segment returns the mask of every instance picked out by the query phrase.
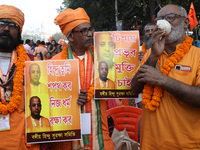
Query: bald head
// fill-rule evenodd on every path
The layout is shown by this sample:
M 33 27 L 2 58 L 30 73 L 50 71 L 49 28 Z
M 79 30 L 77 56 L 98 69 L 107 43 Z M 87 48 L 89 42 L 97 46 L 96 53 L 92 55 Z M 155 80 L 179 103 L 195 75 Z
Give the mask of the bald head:
M 35 85 L 39 85 L 40 82 L 39 81 L 41 73 L 40 68 L 40 66 L 38 64 L 34 63 L 30 65 L 29 70 L 30 79 L 31 83 Z
M 41 118 L 40 117 L 41 107 L 41 101 L 39 97 L 35 96 L 31 97 L 29 106 L 31 113 L 32 118 L 37 119 Z
M 107 80 L 108 70 L 108 65 L 105 61 L 101 61 L 99 64 L 98 70 L 99 72 L 99 77 L 102 81 L 106 81 Z

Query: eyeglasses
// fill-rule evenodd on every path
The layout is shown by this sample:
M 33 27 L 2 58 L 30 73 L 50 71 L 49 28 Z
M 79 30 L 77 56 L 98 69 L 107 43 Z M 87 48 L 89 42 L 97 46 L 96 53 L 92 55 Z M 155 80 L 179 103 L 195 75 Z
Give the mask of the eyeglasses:
M 95 30 L 94 27 L 89 27 L 91 28 L 83 28 L 78 31 L 74 30 L 71 32 L 82 32 L 80 33 L 84 36 L 87 36 L 90 30 L 91 33 L 94 33 Z
M 145 33 L 148 33 L 153 32 L 154 29 L 149 29 L 145 30 Z
M 172 13 L 168 14 L 164 16 L 160 16 L 154 19 L 156 20 L 153 21 L 157 22 L 159 20 L 164 19 L 168 21 L 168 22 L 172 22 L 173 21 L 178 17 L 186 18 L 185 17 L 185 16 L 180 15 Z
M 33 107 L 37 107 L 35 106 L 40 107 L 41 107 L 41 104 L 32 104 Z
M 15 24 L 16 23 L 6 22 L 0 21 L 0 29 L 4 29 L 7 25 L 10 29 L 18 29 L 19 27 L 19 25 Z

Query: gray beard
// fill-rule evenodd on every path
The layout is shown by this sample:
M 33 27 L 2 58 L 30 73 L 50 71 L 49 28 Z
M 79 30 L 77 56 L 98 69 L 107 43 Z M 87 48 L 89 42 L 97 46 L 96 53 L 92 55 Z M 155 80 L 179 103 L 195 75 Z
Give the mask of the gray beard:
M 147 51 L 150 47 L 151 49 L 151 37 L 145 42 L 146 46 Z
M 151 49 L 151 36 L 148 37 L 148 39 L 145 35 L 144 38 L 144 40 L 147 51 L 150 47 Z
M 165 43 L 173 43 L 181 38 L 184 34 L 184 21 L 183 21 L 180 23 L 181 24 L 175 27 L 171 26 L 172 29 L 169 35 L 167 36 L 165 41 L 167 42 Z

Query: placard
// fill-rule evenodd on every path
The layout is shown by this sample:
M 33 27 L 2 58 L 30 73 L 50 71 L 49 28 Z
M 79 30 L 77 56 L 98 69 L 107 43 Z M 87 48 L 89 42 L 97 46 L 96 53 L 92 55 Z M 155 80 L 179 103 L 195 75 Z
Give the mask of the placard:
M 78 60 L 67 60 L 53 61 L 31 61 L 25 62 L 25 84 L 26 122 L 26 127 L 27 143 L 35 143 L 54 142 L 61 141 L 76 140 L 81 139 L 80 111 L 80 107 L 77 103 L 79 88 Z
M 131 90 L 131 81 L 134 73 L 136 69 L 139 64 L 138 56 L 139 48 L 139 31 L 113 31 L 111 32 L 94 32 L 94 50 L 95 56 L 94 54 L 95 66 L 95 99 L 104 99 L 127 98 L 131 98 L 135 97 Z

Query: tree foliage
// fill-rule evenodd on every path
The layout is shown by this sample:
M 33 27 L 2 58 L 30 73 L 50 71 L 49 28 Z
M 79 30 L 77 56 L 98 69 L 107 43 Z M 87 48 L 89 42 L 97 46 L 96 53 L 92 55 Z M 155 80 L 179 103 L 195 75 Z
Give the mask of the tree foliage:
M 57 41 L 55 42 L 59 42 L 59 40 L 63 38 L 65 40 L 67 40 L 66 36 L 61 32 L 57 33 L 56 32 L 53 36 L 53 39 Z
M 167 4 L 174 4 L 182 6 L 185 8 L 188 13 L 189 11 L 191 2 L 193 2 L 196 12 L 198 21 L 200 17 L 200 13 L 196 10 L 200 10 L 200 1 L 198 0 L 117 0 L 118 6 L 118 20 L 122 20 L 122 28 L 123 30 L 127 30 L 136 29 L 136 22 L 137 22 L 140 30 L 142 30 L 145 24 L 149 22 L 152 22 L 153 17 L 156 17 L 157 12 L 161 9 L 160 8 Z M 91 19 L 91 23 L 95 28 L 96 31 L 111 31 L 116 30 L 115 9 L 115 0 L 63 0 L 62 6 L 58 10 L 59 13 L 67 8 L 77 9 L 76 8 L 80 7 L 84 8 L 90 17 Z
M 59 13 L 67 8 L 77 9 L 76 8 L 80 7 L 84 8 L 90 17 L 92 25 L 94 26 L 97 31 L 104 30 L 115 30 L 115 11 L 113 5 L 114 7 L 114 0 L 64 0 L 63 2 L 63 6 L 58 9 Z

